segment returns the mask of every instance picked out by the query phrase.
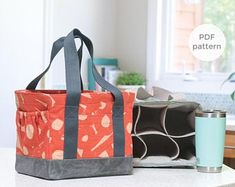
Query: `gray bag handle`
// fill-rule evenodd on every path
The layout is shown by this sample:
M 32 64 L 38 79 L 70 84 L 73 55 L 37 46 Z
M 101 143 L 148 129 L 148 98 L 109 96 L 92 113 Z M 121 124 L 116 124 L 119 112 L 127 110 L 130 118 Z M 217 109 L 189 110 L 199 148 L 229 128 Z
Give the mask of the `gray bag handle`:
M 50 68 L 54 58 L 60 51 L 63 47 L 65 37 L 62 37 L 60 38 L 54 42 L 52 48 L 50 58 L 50 62 L 48 66 L 42 73 L 29 83 L 27 87 L 25 88 L 28 90 L 35 90 L 39 82 L 42 78 L 48 71 Z M 79 66 L 81 70 L 82 54 L 83 47 L 83 43 L 81 40 L 81 45 L 77 53 L 79 57 Z M 83 91 L 83 86 L 82 77 L 81 79 L 81 87 Z
M 80 76 L 76 76 L 78 67 L 76 67 L 78 61 L 78 57 L 76 54 L 75 36 L 80 37 L 87 47 L 92 60 L 91 61 L 93 69 L 93 74 L 96 81 L 101 87 L 109 91 L 113 94 L 114 98 L 113 111 L 112 113 L 114 138 L 114 156 L 116 157 L 125 156 L 125 142 L 123 116 L 123 99 L 122 94 L 119 89 L 118 89 L 103 79 L 96 69 L 93 62 L 93 45 L 89 38 L 82 34 L 78 29 L 75 29 L 69 33 L 65 39 L 64 44 L 64 49 L 66 69 L 66 75 L 67 95 L 66 99 L 65 122 L 66 122 L 65 129 L 65 136 L 67 133 L 67 141 L 65 138 L 64 156 L 70 158 L 76 158 L 75 156 L 77 152 L 77 146 L 73 146 L 73 148 L 71 148 L 72 143 L 76 143 L 75 137 L 77 141 L 77 134 L 75 135 L 76 129 L 75 131 L 75 126 L 77 126 L 78 122 L 77 118 L 78 114 L 78 106 L 80 99 L 81 92 L 80 87 L 77 87 L 80 81 Z M 74 134 L 74 140 L 71 135 L 71 134 Z
M 125 155 L 125 145 L 124 124 L 123 115 L 124 111 L 123 106 L 123 98 L 122 94 L 119 89 L 104 80 L 102 76 L 98 72 L 95 67 L 93 61 L 93 45 L 89 38 L 82 34 L 78 29 L 74 29 L 64 38 L 59 39 L 55 45 L 61 46 L 63 42 L 65 60 L 66 80 L 66 86 L 67 92 L 66 96 L 65 113 L 65 121 L 64 144 L 64 159 L 76 159 L 77 157 L 78 128 L 79 124 L 78 116 L 79 112 L 79 105 L 81 93 L 81 82 L 80 69 L 79 62 L 81 57 L 77 53 L 75 38 L 80 38 L 83 44 L 83 41 L 88 49 L 88 50 L 91 57 L 92 69 L 93 74 L 96 81 L 101 87 L 111 92 L 114 98 L 113 110 L 112 113 L 113 125 L 114 147 L 114 157 L 121 157 Z M 33 90 L 37 87 L 35 85 L 36 83 L 49 69 L 52 61 L 55 56 L 59 51 L 61 47 L 56 47 L 53 45 L 51 60 L 48 68 L 28 85 L 26 89 Z

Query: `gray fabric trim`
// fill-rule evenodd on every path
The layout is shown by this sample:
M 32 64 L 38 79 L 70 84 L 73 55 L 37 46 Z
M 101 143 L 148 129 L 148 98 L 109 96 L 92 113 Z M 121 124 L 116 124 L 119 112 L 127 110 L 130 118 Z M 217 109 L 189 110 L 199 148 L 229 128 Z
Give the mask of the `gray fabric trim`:
M 70 32 L 67 36 L 64 41 L 64 52 L 66 76 L 66 87 L 67 91 L 66 98 L 64 118 L 64 158 L 67 159 L 76 159 L 77 153 L 78 132 L 79 122 L 78 118 L 80 98 L 81 96 L 81 88 L 82 87 L 78 86 L 81 81 L 80 76 L 79 57 L 77 54 L 76 45 L 74 39 L 73 32 Z
M 120 90 L 108 82 L 104 79 L 102 77 L 98 72 L 93 62 L 93 45 L 89 38 L 82 34 L 79 30 L 75 29 L 73 30 L 74 34 L 75 35 L 79 35 L 82 39 L 84 42 L 88 50 L 91 57 L 91 61 L 88 62 L 93 64 L 92 65 L 92 72 L 95 80 L 100 86 L 106 90 L 110 91 L 113 95 L 114 97 L 113 112 L 112 116 L 113 122 L 113 128 L 114 156 L 117 157 L 123 157 L 125 154 L 125 144 L 124 125 L 124 121 L 123 117 L 124 109 L 124 103 L 122 94 Z
M 48 66 L 42 73 L 29 83 L 27 87 L 25 88 L 28 90 L 35 90 L 39 82 L 43 76 L 47 73 L 50 68 L 52 64 L 53 60 L 55 57 L 60 51 L 63 47 L 64 45 L 64 41 L 65 37 L 61 37 L 60 39 L 56 40 L 53 44 L 53 46 L 51 50 L 50 62 Z M 82 54 L 83 48 L 83 42 L 81 39 L 81 45 L 78 51 L 77 52 L 79 59 L 79 65 L 81 71 Z M 80 74 L 81 84 L 81 88 L 83 91 L 83 84 L 81 75 Z
M 42 159 L 32 158 L 16 155 L 16 161 L 15 168 L 17 172 L 24 174 L 41 178 L 54 180 L 63 179 L 74 178 L 91 177 L 102 176 L 123 175 L 132 174 L 132 157 L 120 157 L 106 158 L 84 159 L 79 159 L 81 160 L 76 159 L 56 160 L 48 160 Z

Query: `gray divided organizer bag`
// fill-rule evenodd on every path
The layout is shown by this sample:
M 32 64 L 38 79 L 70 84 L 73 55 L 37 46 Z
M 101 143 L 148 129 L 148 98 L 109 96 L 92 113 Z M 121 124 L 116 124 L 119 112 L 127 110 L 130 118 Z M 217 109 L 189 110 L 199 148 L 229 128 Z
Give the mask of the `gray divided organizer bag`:
M 199 108 L 199 104 L 194 102 L 166 101 L 158 101 L 144 102 L 135 103 L 134 109 L 134 113 L 133 120 L 134 125 L 132 133 L 133 143 L 133 147 L 134 167 L 160 167 L 183 166 L 195 166 L 196 159 L 195 156 L 195 150 L 194 139 L 195 131 L 194 127 L 195 111 Z

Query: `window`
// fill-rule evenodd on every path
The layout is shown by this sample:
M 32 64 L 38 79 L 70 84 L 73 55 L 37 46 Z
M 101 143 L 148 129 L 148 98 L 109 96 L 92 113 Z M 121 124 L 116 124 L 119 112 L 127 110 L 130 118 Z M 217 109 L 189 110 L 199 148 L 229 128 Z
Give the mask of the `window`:
M 199 71 L 206 72 L 230 72 L 232 69 L 232 61 L 235 60 L 233 56 L 235 55 L 233 51 L 235 51 L 234 45 L 235 39 L 235 1 L 227 0 L 199 0 L 195 1 L 185 0 L 176 0 L 172 8 L 173 20 L 173 24 L 172 29 L 168 31 L 172 33 L 173 37 L 171 43 L 173 49 L 172 54 L 172 59 L 169 63 L 167 71 L 170 72 L 180 72 L 184 71 L 189 72 L 195 72 Z M 203 23 L 211 23 L 217 25 L 224 33 L 227 39 L 226 48 L 223 55 L 218 59 L 212 62 L 201 62 L 193 57 L 188 47 L 188 39 L 190 34 L 194 28 Z
M 172 36 L 172 39 L 170 44 L 172 47 L 172 51 L 171 53 L 172 57 L 167 69 L 167 72 L 182 73 L 183 71 L 190 72 L 194 72 L 199 70 L 200 69 L 200 65 L 199 61 L 195 58 L 193 56 L 188 46 L 188 41 L 190 34 L 193 30 L 196 27 L 202 23 L 202 3 L 187 3 L 183 0 L 174 0 L 175 4 L 172 7 L 172 12 L 173 16 L 172 18 L 173 20 L 171 29 L 169 31 Z
M 206 70 L 208 71 L 213 70 L 216 72 L 230 72 L 234 70 L 233 63 L 235 60 L 235 1 L 227 0 L 205 0 L 204 5 L 204 11 L 203 22 L 206 23 L 211 23 L 216 25 L 221 28 L 221 29 L 224 33 L 226 38 L 226 47 L 223 56 L 221 56 L 221 58 L 214 62 L 210 63 L 204 63 L 202 67 Z
M 159 0 L 155 2 L 153 0 L 149 0 L 148 27 L 148 49 L 147 54 L 148 56 L 147 71 L 148 86 L 149 88 L 156 85 L 164 87 L 171 90 L 180 91 L 205 92 L 224 92 L 228 93 L 232 90 L 231 85 L 221 90 L 221 84 L 228 74 L 235 69 L 235 5 L 235 1 L 227 0 Z M 188 46 L 188 40 L 190 34 L 194 28 L 203 23 L 211 23 L 216 25 L 224 32 L 226 39 L 226 47 L 224 53 L 220 58 L 210 62 L 201 62 L 192 55 Z

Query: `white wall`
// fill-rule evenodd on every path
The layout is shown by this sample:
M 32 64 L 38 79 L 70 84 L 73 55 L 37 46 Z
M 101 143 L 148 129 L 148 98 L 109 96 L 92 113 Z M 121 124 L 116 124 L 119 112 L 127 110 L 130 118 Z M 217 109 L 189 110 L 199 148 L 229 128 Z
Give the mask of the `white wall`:
M 52 20 L 51 39 L 53 41 L 69 32 L 74 28 L 78 28 L 92 40 L 94 47 L 95 57 L 116 57 L 116 0 L 98 0 L 100 1 L 89 0 L 83 1 L 85 0 L 53 0 L 53 3 L 51 11 L 52 13 Z M 51 75 L 52 83 L 52 87 L 62 87 L 64 84 L 64 72 L 63 53 L 61 53 L 58 58 L 56 58 L 54 63 L 52 77 Z M 87 82 L 86 71 L 87 73 L 86 65 L 86 61 L 88 57 L 87 52 L 83 57 L 84 61 L 83 72 L 84 82 Z
M 88 36 L 90 37 L 93 42 L 95 51 L 95 57 L 111 57 L 118 58 L 121 69 L 125 71 L 136 71 L 146 75 L 146 64 L 147 22 L 147 4 L 148 0 L 101 0 L 97 1 L 91 0 L 53 0 L 52 7 L 50 11 L 52 21 L 50 40 L 53 41 L 69 32 L 73 28 L 78 28 Z M 55 60 L 52 72 L 47 82 L 49 82 L 49 87 L 60 88 L 64 88 L 64 72 L 63 53 L 60 53 L 58 57 Z M 87 76 L 86 61 L 89 55 L 85 54 L 84 56 L 83 77 L 84 82 L 87 83 Z M 47 45 L 51 46 L 51 42 Z
M 0 129 L 0 147 L 15 146 L 15 139 L 16 135 L 15 124 L 15 112 L 16 108 L 15 105 L 14 90 L 19 89 L 24 89 L 27 85 L 41 70 L 43 62 L 43 0 L 34 1 L 30 0 L 1 0 L 0 3 L 0 71 L 0 114 L 1 118 Z
M 16 135 L 15 124 L 15 105 L 14 90 L 19 89 L 24 89 L 31 80 L 42 71 L 43 67 L 49 63 L 49 56 L 52 42 L 58 38 L 66 34 L 73 28 L 77 27 L 93 40 L 95 51 L 95 57 L 113 57 L 118 58 L 121 68 L 128 71 L 137 71 L 145 74 L 146 52 L 146 35 L 147 13 L 147 0 L 101 0 L 97 1 L 91 0 L 53 0 L 49 1 L 41 0 L 36 1 L 26 0 L 19 1 L 17 0 L 1 0 L 0 9 L 0 78 L 1 82 L 0 87 L 0 112 L 1 116 L 0 133 L 0 147 L 15 146 L 15 139 Z M 63 52 L 55 61 L 47 82 L 50 88 L 64 85 L 64 73 Z M 85 65 L 83 69 L 83 74 L 86 75 L 87 70 Z M 84 59 L 87 60 L 89 54 L 85 53 Z M 86 82 L 86 76 L 84 76 Z
M 144 76 L 146 73 L 146 62 L 147 56 L 146 58 L 147 35 L 147 18 L 148 0 L 117 0 L 117 10 L 118 14 L 117 19 L 117 56 L 119 60 L 119 63 L 122 69 L 126 71 L 136 71 L 142 73 Z

